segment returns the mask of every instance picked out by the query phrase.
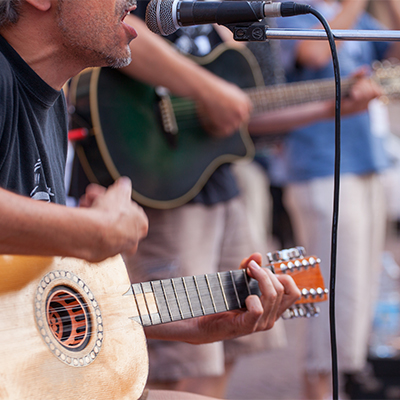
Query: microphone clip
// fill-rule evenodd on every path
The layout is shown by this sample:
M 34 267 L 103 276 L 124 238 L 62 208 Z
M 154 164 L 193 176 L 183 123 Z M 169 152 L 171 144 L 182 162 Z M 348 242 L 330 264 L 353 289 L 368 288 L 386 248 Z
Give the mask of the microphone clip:
M 266 32 L 268 27 L 269 26 L 261 22 L 261 23 L 237 24 L 228 24 L 224 25 L 233 33 L 233 38 L 235 41 L 256 42 L 260 42 L 267 41 L 267 37 Z

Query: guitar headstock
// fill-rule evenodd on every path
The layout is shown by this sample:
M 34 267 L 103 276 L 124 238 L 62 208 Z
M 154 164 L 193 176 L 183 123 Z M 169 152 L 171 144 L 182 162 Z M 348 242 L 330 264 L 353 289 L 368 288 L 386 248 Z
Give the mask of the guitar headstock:
M 376 61 L 373 64 L 374 80 L 382 86 L 384 94 L 383 100 L 387 97 L 387 100 L 392 99 L 398 100 L 400 97 L 400 65 L 399 61 L 395 59 L 390 59 L 392 60 Z
M 320 259 L 315 256 L 305 256 L 305 248 L 298 247 L 282 250 L 271 253 L 267 253 L 268 262 L 268 266 L 273 268 L 276 274 L 289 274 L 294 280 L 301 293 L 301 297 L 292 307 L 287 310 L 283 316 L 284 319 L 299 317 L 308 317 L 317 316 L 319 312 L 318 308 L 314 303 L 322 302 L 328 300 L 328 290 L 325 286 L 323 277 L 320 270 Z

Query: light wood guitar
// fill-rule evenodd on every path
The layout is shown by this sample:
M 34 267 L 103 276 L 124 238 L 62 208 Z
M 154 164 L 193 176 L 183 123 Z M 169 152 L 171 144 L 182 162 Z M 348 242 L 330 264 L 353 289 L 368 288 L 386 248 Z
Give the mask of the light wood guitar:
M 142 326 L 164 323 L 242 308 L 246 297 L 251 293 L 258 293 L 257 282 L 249 278 L 243 270 L 239 270 L 198 276 L 155 281 L 130 285 L 125 266 L 120 256 L 95 264 L 76 259 L 23 256 L 1 256 L 0 264 L 0 399 L 15 400 L 50 400 L 63 399 L 86 400 L 139 399 L 147 380 L 148 364 L 146 342 Z M 318 312 L 313 303 L 327 300 L 327 293 L 319 268 L 319 260 L 315 257 L 305 257 L 299 247 L 270 254 L 271 263 L 267 267 L 274 268 L 276 273 L 286 273 L 291 275 L 302 292 L 302 298 L 287 312 L 287 316 L 312 316 Z

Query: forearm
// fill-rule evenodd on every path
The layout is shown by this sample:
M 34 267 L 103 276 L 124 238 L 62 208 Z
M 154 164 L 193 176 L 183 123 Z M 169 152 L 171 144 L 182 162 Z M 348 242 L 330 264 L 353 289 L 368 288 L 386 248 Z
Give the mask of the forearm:
M 389 24 L 392 29 L 396 29 L 396 30 L 400 29 L 400 2 L 397 0 L 385 0 L 380 2 L 380 6 L 386 6 L 390 20 Z
M 183 321 L 176 321 L 171 323 L 153 326 L 144 328 L 145 334 L 148 339 L 153 339 L 173 341 L 179 341 L 193 344 L 197 344 L 196 339 L 199 335 L 197 326 L 196 319 L 190 319 Z
M 35 201 L 0 189 L 0 201 L 2 213 L 0 225 L 0 252 L 4 254 L 27 254 L 52 256 L 56 255 L 65 256 L 71 256 L 89 259 L 93 258 L 96 247 L 102 248 L 101 235 L 102 230 L 100 222 L 96 221 L 90 210 L 86 209 L 70 208 L 58 205 Z
M 162 86 L 167 87 L 170 91 L 176 95 L 193 99 L 206 98 L 210 90 L 220 79 L 188 58 L 181 54 L 171 45 L 166 40 L 151 32 L 139 18 L 134 16 L 130 16 L 125 20 L 132 25 L 138 32 L 138 37 L 130 43 L 132 54 L 132 61 L 130 65 L 122 69 L 127 75 L 147 83 L 153 86 Z
M 139 34 L 138 38 L 131 42 L 133 60 L 131 64 L 123 70 L 127 75 L 154 86 L 163 86 L 169 89 L 175 95 L 192 99 L 195 103 L 197 112 L 201 123 L 208 133 L 217 136 L 225 136 L 230 135 L 242 124 L 247 122 L 250 114 L 251 104 L 248 97 L 238 86 L 228 82 L 179 53 L 163 39 L 149 31 L 142 21 L 136 17 L 132 16 L 128 20 L 135 28 Z
M 285 133 L 293 129 L 313 123 L 322 120 L 332 118 L 334 115 L 334 106 L 331 100 L 324 102 L 315 102 L 293 107 L 283 109 L 275 110 L 271 112 L 263 113 L 252 116 L 248 127 L 249 133 L 253 136 L 257 136 L 269 134 Z
M 139 240 L 147 234 L 147 218 L 141 208 L 130 199 L 131 183 L 123 183 L 119 180 L 106 191 L 93 200 L 89 207 L 75 208 L 37 201 L 0 189 L 0 208 L 2 213 L 0 221 L 0 254 L 16 254 L 54 256 L 67 256 L 85 259 L 92 262 L 96 262 L 123 252 L 131 254 L 136 251 Z

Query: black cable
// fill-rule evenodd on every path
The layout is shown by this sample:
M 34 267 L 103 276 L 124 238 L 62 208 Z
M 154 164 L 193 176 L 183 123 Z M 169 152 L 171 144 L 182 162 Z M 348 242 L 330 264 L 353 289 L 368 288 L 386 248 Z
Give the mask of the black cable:
M 331 241 L 331 262 L 330 273 L 329 296 L 329 314 L 330 326 L 331 346 L 332 368 L 332 377 L 333 399 L 338 400 L 338 374 L 337 353 L 336 332 L 335 309 L 336 264 L 337 248 L 337 233 L 338 227 L 339 205 L 340 178 L 341 136 L 341 122 L 340 118 L 341 110 L 341 88 L 340 71 L 335 42 L 333 34 L 326 19 L 316 10 L 310 6 L 309 13 L 315 16 L 322 24 L 326 32 L 331 49 L 334 72 L 336 93 L 335 98 L 335 154 L 334 177 L 333 212 Z

